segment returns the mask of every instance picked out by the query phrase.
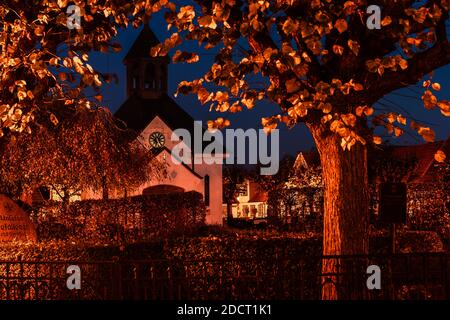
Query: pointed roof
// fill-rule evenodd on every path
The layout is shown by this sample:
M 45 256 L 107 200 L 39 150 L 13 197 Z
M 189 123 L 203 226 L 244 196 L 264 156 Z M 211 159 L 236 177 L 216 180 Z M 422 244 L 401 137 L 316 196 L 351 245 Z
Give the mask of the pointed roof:
M 142 58 L 150 58 L 150 49 L 160 43 L 160 42 L 147 23 L 145 23 L 144 26 L 139 35 L 123 60 L 125 62 L 128 60 Z
M 311 167 L 317 166 L 320 165 L 320 158 L 317 150 L 312 150 L 308 151 L 305 151 L 299 152 L 295 160 L 293 167 L 296 171 L 302 168 L 307 169 Z
M 194 130 L 194 119 L 166 94 L 163 94 L 160 98 L 148 99 L 135 95 L 134 95 L 127 99 L 115 113 L 115 116 L 125 122 L 130 129 L 134 130 L 138 134 L 142 132 L 153 119 L 158 116 L 173 130 L 180 128 L 184 128 L 188 130 L 193 134 Z
M 158 116 L 171 130 L 175 130 L 181 128 L 188 130 L 193 138 L 195 136 L 194 123 L 194 118 L 188 113 L 171 98 L 166 93 L 157 98 L 144 98 L 137 95 L 133 95 L 126 100 L 114 114 L 114 116 L 124 122 L 128 128 L 134 131 L 138 136 L 149 125 L 154 118 Z M 202 151 L 211 142 L 203 141 Z M 224 151 L 226 150 L 225 143 L 221 143 Z M 202 127 L 202 135 L 207 130 Z
M 433 169 L 435 165 L 439 165 L 434 158 L 435 153 L 439 150 L 442 150 L 447 156 L 450 155 L 450 135 L 446 140 L 418 145 L 406 146 L 397 146 L 393 147 L 392 155 L 396 158 L 401 159 L 415 159 L 417 162 L 417 166 L 414 172 L 412 172 L 409 181 L 413 183 L 419 183 L 432 182 L 435 178 L 434 174 L 436 173 Z

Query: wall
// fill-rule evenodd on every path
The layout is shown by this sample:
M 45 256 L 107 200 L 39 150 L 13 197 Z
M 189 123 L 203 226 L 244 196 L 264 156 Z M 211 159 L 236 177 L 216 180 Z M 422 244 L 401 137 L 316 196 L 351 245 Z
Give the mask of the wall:
M 131 196 L 142 195 L 144 189 L 154 185 L 165 184 L 178 186 L 184 189 L 184 191 L 195 191 L 203 195 L 204 195 L 203 177 L 197 176 L 182 164 L 176 164 L 172 162 L 170 154 L 167 150 L 163 150 L 157 157 L 157 159 L 166 163 L 167 177 L 163 178 L 154 178 L 143 184 L 134 190 L 127 190 L 127 196 Z M 85 190 L 87 191 L 82 192 L 81 200 L 94 199 L 101 199 L 102 195 L 101 191 Z M 112 191 L 109 198 L 114 199 L 124 197 L 124 191 Z
M 167 184 L 181 187 L 186 191 L 195 191 L 205 196 L 204 176 L 209 174 L 210 180 L 210 205 L 207 210 L 206 223 L 209 224 L 221 225 L 223 220 L 222 211 L 222 164 L 211 164 L 203 163 L 194 165 L 195 173 L 191 171 L 192 165 L 186 165 L 174 163 L 168 150 L 164 150 L 156 157 L 166 164 L 167 177 L 163 178 L 154 178 L 134 190 L 127 190 L 127 196 L 141 195 L 144 189 L 160 184 Z M 145 147 L 150 148 L 149 137 L 152 132 L 158 131 L 164 134 L 165 138 L 165 145 L 170 151 L 178 142 L 172 142 L 171 137 L 172 131 L 159 117 L 155 117 L 143 131 L 139 138 L 142 143 Z M 89 190 L 82 193 L 81 199 L 100 199 L 102 195 L 101 192 Z M 111 198 L 120 198 L 124 196 L 124 191 L 113 192 L 109 194 Z
M 223 195 L 222 190 L 223 186 L 222 173 L 222 164 L 208 164 L 203 161 L 203 163 L 194 165 L 196 172 L 202 176 L 209 175 L 210 179 L 210 202 L 209 209 L 206 216 L 206 224 L 212 224 L 221 225 L 223 222 L 223 214 L 222 209 Z M 217 161 L 221 161 L 218 158 Z

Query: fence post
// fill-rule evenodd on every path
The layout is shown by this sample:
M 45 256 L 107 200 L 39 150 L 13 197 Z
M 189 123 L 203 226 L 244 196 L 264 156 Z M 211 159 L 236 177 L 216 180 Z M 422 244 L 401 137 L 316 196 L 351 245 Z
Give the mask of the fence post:
M 445 300 L 449 300 L 450 298 L 450 287 L 449 280 L 450 282 L 449 275 L 449 271 L 450 263 L 448 255 L 442 255 L 441 258 L 441 268 L 443 268 L 443 272 L 444 272 L 443 276 L 444 288 L 444 298 Z
M 18 288 L 20 297 L 19 299 L 23 300 L 25 297 L 24 278 L 24 270 L 23 266 L 22 257 L 20 254 L 18 258 L 19 266 L 19 273 Z
M 282 259 L 279 248 L 276 248 L 276 252 L 275 256 L 276 262 L 275 260 L 276 266 L 276 279 L 280 279 L 277 282 L 277 286 L 276 299 L 283 299 L 284 293 L 284 285 L 283 280 L 284 282 L 284 277 L 282 263 L 281 259 Z
M 112 296 L 113 300 L 123 300 L 122 283 L 122 268 L 120 259 L 116 256 L 113 257 L 112 270 Z
M 169 285 L 168 292 L 168 299 L 170 300 L 174 300 L 174 288 L 173 269 L 173 260 L 170 260 L 169 263 L 167 270 L 168 284 Z

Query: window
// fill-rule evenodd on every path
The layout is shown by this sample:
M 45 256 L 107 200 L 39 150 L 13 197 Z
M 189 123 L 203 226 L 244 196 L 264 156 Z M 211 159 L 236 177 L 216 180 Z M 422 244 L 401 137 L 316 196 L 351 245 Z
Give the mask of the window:
M 250 211 L 249 209 L 250 215 L 250 217 L 254 219 L 255 218 L 257 217 L 257 209 L 255 205 L 250 205 Z
M 133 90 L 134 90 L 139 88 L 139 69 L 137 65 L 133 66 L 131 73 L 131 85 Z
M 153 65 L 154 64 L 148 63 L 145 70 L 145 77 L 144 88 L 147 89 L 156 89 L 155 70 L 155 69 Z
M 51 195 L 50 188 L 45 186 L 40 186 L 38 190 L 39 191 L 41 196 L 44 201 L 47 201 L 51 199 Z
M 245 218 L 247 218 L 249 214 L 249 209 L 248 205 L 244 205 L 243 207 L 242 216 Z
M 248 196 L 248 190 L 247 183 L 245 182 L 243 183 L 237 184 L 237 188 L 239 196 L 245 197 Z
M 205 205 L 208 206 L 210 205 L 210 179 L 209 175 L 206 175 L 204 178 L 204 195 Z

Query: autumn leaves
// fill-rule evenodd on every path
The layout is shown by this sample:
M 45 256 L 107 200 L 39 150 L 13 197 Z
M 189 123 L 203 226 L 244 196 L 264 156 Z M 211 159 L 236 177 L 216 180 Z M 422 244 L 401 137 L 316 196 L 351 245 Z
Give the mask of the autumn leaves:
M 422 98 L 425 108 L 429 110 L 433 110 L 437 107 L 439 108 L 441 113 L 445 116 L 450 116 L 450 102 L 446 100 L 438 101 L 437 97 L 434 95 L 432 90 L 436 91 L 440 91 L 442 86 L 438 83 L 432 83 L 431 80 L 426 80 L 428 81 L 424 81 L 423 86 L 426 90 L 423 95 Z
M 152 55 L 166 54 L 185 40 L 195 40 L 207 50 L 222 45 L 210 70 L 202 78 L 180 83 L 177 93 L 196 94 L 201 104 L 210 104 L 210 109 L 223 113 L 252 109 L 261 100 L 269 100 L 280 106 L 280 114 L 262 118 L 262 124 L 268 133 L 282 123 L 290 127 L 300 122 L 318 124 L 339 135 L 344 149 L 350 149 L 356 142 L 380 144 L 382 139 L 365 129 L 369 119 L 373 130 L 378 126 L 384 127 L 388 133 L 398 137 L 404 133 L 408 121 L 404 115 L 395 112 L 379 113 L 372 105 L 374 99 L 365 97 L 378 94 L 371 91 L 381 79 L 394 78 L 395 73 L 409 73 L 409 61 L 416 53 L 429 48 L 437 42 L 436 27 L 445 17 L 445 10 L 450 9 L 448 2 L 427 3 L 420 7 L 398 7 L 394 4 L 385 5 L 380 12 L 371 13 L 366 2 L 358 1 L 347 1 L 339 3 L 326 0 L 304 1 L 246 1 L 239 5 L 232 0 L 209 3 L 198 3 L 199 11 L 192 6 L 170 7 L 164 2 L 168 10 L 165 15 L 169 28 L 177 28 L 176 32 L 161 45 L 152 50 Z M 422 98 L 427 109 L 439 108 L 444 116 L 450 115 L 450 104 L 446 101 L 437 101 L 431 90 L 438 90 L 438 84 L 430 84 Z M 410 120 L 410 124 L 427 142 L 435 139 L 432 129 Z M 174 62 L 196 62 L 200 59 L 197 54 L 177 51 L 173 58 Z M 249 83 L 255 74 L 262 79 L 263 88 L 256 88 Z M 210 126 L 219 128 L 230 124 L 221 117 Z M 378 28 L 369 28 L 367 20 L 376 14 Z M 212 92 L 204 87 L 209 83 L 221 87 L 217 92 Z
M 172 35 L 149 52 L 152 57 L 163 56 L 173 52 L 172 60 L 177 63 L 196 63 L 200 61 L 199 52 L 187 52 L 177 48 L 185 41 L 193 41 L 206 50 L 215 49 L 215 59 L 206 73 L 198 79 L 187 79 L 179 84 L 177 93 L 197 95 L 200 103 L 219 113 L 235 113 L 256 107 L 260 101 L 267 100 L 279 106 L 279 114 L 264 117 L 261 122 L 267 133 L 283 123 L 290 127 L 302 122 L 320 125 L 342 137 L 342 147 L 349 149 L 357 142 L 380 142 L 381 138 L 360 131 L 371 121 L 374 126 L 384 126 L 389 134 L 400 136 L 403 132 L 406 118 L 394 112 L 380 113 L 373 105 L 375 101 L 385 95 L 377 86 L 379 82 L 395 82 L 399 74 L 423 75 L 429 72 L 415 71 L 410 64 L 417 53 L 425 51 L 438 42 L 437 29 L 439 24 L 445 23 L 450 7 L 448 1 L 434 1 L 412 8 L 385 2 L 380 20 L 381 30 L 369 30 L 366 23 L 369 15 L 367 2 L 358 0 L 337 2 L 328 0 L 300 1 L 296 0 L 260 1 L 197 1 L 179 4 L 168 0 L 134 1 L 132 6 L 126 1 L 118 0 L 115 4 L 91 1 L 80 4 L 84 29 L 73 31 L 67 40 L 65 21 L 67 0 L 42 0 L 37 2 L 39 13 L 27 12 L 34 20 L 20 19 L 29 8 L 18 6 L 17 13 L 0 13 L 6 31 L 0 33 L 0 43 L 3 49 L 0 59 L 3 64 L 3 87 L 7 88 L 14 83 L 6 74 L 16 74 L 22 66 L 20 79 L 27 82 L 26 86 L 17 85 L 12 95 L 5 94 L 2 118 L 9 114 L 28 113 L 30 109 L 40 109 L 50 99 L 46 95 L 50 90 L 56 99 L 65 99 L 68 104 L 77 102 L 88 106 L 88 99 L 83 98 L 83 89 L 87 87 L 98 88 L 109 79 L 98 73 L 87 63 L 89 50 L 116 51 L 121 49 L 111 41 L 118 28 L 133 24 L 136 28 L 156 12 L 163 12 L 169 30 L 173 30 Z M 438 84 L 426 85 L 422 99 L 427 109 L 438 108 L 444 116 L 450 116 L 450 102 L 438 100 L 433 92 L 439 91 Z M 411 122 L 412 127 L 427 141 L 432 141 L 434 136 L 430 128 Z M 231 123 L 221 114 L 218 119 L 210 122 L 211 127 L 226 127 Z M 93 103 L 102 101 L 102 94 L 95 94 Z M 61 45 L 69 47 L 63 54 L 58 53 Z M 20 107 L 27 101 L 27 108 Z

